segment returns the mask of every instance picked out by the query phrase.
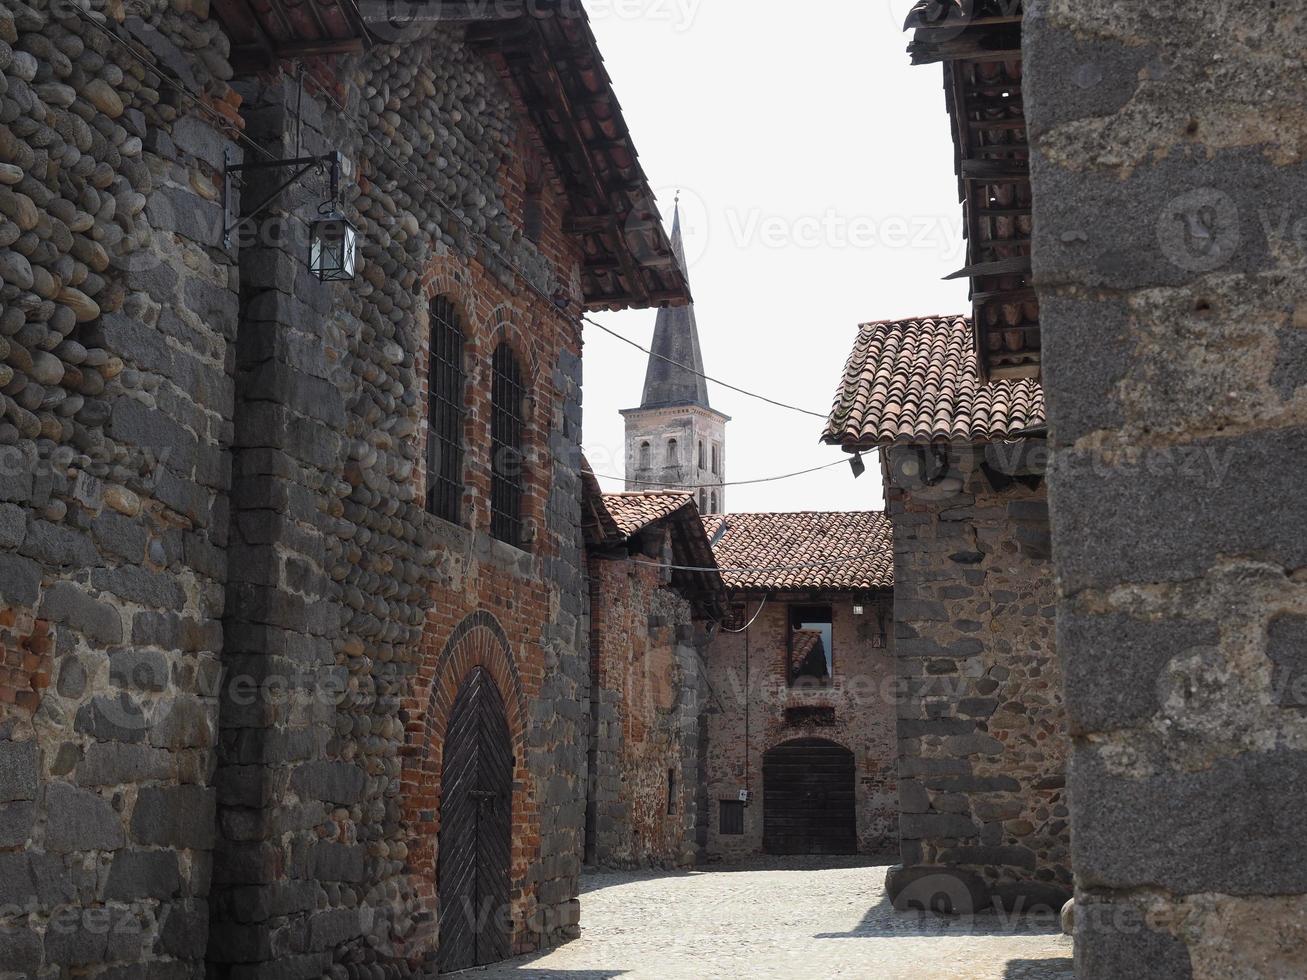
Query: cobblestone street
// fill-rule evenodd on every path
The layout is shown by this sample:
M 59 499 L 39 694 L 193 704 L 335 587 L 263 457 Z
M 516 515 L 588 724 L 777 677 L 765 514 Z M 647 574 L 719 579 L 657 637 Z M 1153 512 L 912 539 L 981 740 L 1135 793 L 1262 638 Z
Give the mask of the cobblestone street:
M 834 859 L 817 866 L 808 858 L 686 873 L 609 873 L 587 876 L 582 885 L 583 934 L 580 940 L 550 952 L 463 974 L 489 980 L 581 980 L 744 977 L 789 978 L 859 977 L 885 980 L 1072 980 L 1071 944 L 1049 921 L 1009 921 L 991 914 L 967 920 L 894 913 L 883 893 L 885 867 Z

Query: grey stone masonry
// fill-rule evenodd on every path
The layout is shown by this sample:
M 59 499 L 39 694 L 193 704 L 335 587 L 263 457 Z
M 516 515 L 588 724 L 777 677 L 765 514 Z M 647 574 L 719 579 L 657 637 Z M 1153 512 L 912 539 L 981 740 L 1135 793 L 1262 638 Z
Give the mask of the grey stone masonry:
M 1307 170 L 1303 157 L 1307 14 L 1301 4 L 1243 3 L 1162 8 L 1120 0 L 1026 3 L 1024 84 L 1033 166 L 1034 273 L 1042 311 L 1045 375 L 1054 457 L 1050 492 L 1060 640 L 1074 740 L 1071 763 L 1078 975 L 1086 980 L 1132 976 L 1301 976 L 1307 973 L 1307 863 L 1300 826 L 1307 742 L 1302 648 L 1307 610 L 1307 513 L 1300 484 L 1307 428 Z
M 1009 475 L 1039 469 L 1031 460 L 1037 447 L 955 445 L 885 450 L 889 483 L 887 509 L 894 527 L 895 567 L 894 616 L 898 689 L 898 762 L 902 870 L 893 874 L 890 889 L 895 900 L 907 906 L 936 872 L 945 873 L 970 904 L 1059 909 L 1071 889 L 1070 823 L 1064 771 L 1068 747 L 1061 672 L 1055 650 L 1054 591 L 1050 573 L 1048 507 L 1039 474 Z
M 216 681 L 224 612 L 233 383 L 229 369 L 240 282 L 231 253 L 222 248 L 217 201 L 223 151 L 236 145 L 151 65 L 170 63 L 217 101 L 229 95 L 227 45 L 217 25 L 185 5 L 137 4 L 130 20 L 80 5 L 7 1 L 0 5 L 0 495 L 0 871 L 0 975 L 203 978 L 214 825 L 210 781 L 217 712 Z M 174 942 L 183 921 L 193 924 L 186 942 Z

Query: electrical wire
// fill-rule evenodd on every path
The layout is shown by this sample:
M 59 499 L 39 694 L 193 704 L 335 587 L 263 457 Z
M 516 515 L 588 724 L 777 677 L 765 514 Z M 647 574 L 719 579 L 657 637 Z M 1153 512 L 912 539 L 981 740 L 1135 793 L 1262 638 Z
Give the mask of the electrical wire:
M 661 489 L 682 490 L 714 489 L 737 486 L 755 485 L 780 481 L 814 473 L 840 466 L 848 465 L 848 459 L 841 459 L 827 464 L 803 470 L 771 477 L 746 480 L 696 484 L 663 483 L 658 481 L 630 479 L 632 483 L 645 487 Z M 626 481 L 630 478 L 603 474 L 595 474 L 597 478 L 616 481 Z
M 657 353 L 592 319 L 583 315 L 580 320 L 594 326 L 629 345 L 651 356 L 733 391 L 778 407 L 805 415 L 825 420 L 829 417 L 828 413 L 818 413 L 744 389 L 708 375 L 689 366 Z
M 552 304 L 555 298 L 542 291 L 521 268 L 503 255 L 497 245 L 476 231 L 469 220 L 457 214 L 454 208 L 441 199 L 439 192 L 416 170 L 400 159 L 363 124 L 351 118 L 347 109 L 328 91 L 320 88 L 319 95 L 337 110 L 346 124 L 379 149 L 388 159 L 427 191 L 430 201 L 442 209 L 449 217 L 463 225 L 467 232 L 512 270 L 527 288 Z M 86 12 L 74 6 L 73 10 L 81 19 L 118 45 L 140 64 L 174 90 L 190 99 L 192 103 L 226 130 L 232 129 L 237 139 L 271 161 L 276 159 L 271 153 L 240 131 L 231 127 L 231 121 L 216 111 L 183 84 L 164 74 L 159 67 L 142 57 L 131 44 L 93 18 Z M 643 352 L 722 387 L 774 406 L 815 418 L 826 419 L 829 414 L 812 411 L 771 398 L 721 380 L 651 350 L 583 314 L 580 319 Z M 308 228 L 308 223 L 291 211 L 290 216 Z
M 173 91 L 187 98 L 193 105 L 218 124 L 220 129 L 233 134 L 235 139 L 258 153 L 268 162 L 277 162 L 277 157 L 233 125 L 232 121 L 213 108 L 183 83 L 164 73 L 162 69 L 142 56 L 133 45 L 116 33 L 103 25 L 86 11 L 75 5 L 71 5 L 70 9 L 84 22 L 115 44 L 146 70 Z M 308 229 L 312 226 L 292 210 L 287 210 L 288 216 Z M 238 220 L 237 227 L 249 218 Z M 224 224 L 228 218 L 224 215 Z
M 710 620 L 718 626 L 721 632 L 733 634 L 739 634 L 747 632 L 756 622 L 761 615 L 767 604 L 770 598 L 770 593 L 767 593 L 762 600 L 756 613 L 742 629 L 731 629 L 727 627 L 722 623 L 710 617 Z

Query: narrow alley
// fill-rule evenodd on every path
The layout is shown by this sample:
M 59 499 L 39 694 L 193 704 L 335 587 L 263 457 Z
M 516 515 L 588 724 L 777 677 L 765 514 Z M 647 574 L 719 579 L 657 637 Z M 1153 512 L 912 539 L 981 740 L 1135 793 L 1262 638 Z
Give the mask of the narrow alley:
M 995 913 L 956 918 L 894 912 L 884 892 L 886 867 L 856 858 L 771 858 L 733 867 L 711 867 L 705 871 L 598 873 L 582 878 L 582 938 L 554 950 L 459 975 L 490 980 L 581 980 L 746 977 L 756 978 L 853 977 L 892 980 L 1072 980 L 1072 939 L 1061 935 L 1051 918 L 1025 917 L 1013 921 Z

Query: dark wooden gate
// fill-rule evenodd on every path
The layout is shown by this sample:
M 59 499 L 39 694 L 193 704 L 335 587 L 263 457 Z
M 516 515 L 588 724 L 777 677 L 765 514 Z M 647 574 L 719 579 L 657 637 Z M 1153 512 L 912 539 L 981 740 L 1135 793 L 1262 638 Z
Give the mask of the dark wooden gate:
M 796 740 L 774 748 L 764 754 L 764 852 L 771 854 L 852 854 L 857 853 L 854 755 L 848 749 L 823 739 L 810 738 Z
M 444 742 L 438 849 L 438 885 L 440 916 L 439 960 L 442 973 L 498 962 L 510 955 L 511 921 L 508 914 L 513 756 L 503 699 L 491 675 L 479 666 L 465 678 L 451 712 Z

